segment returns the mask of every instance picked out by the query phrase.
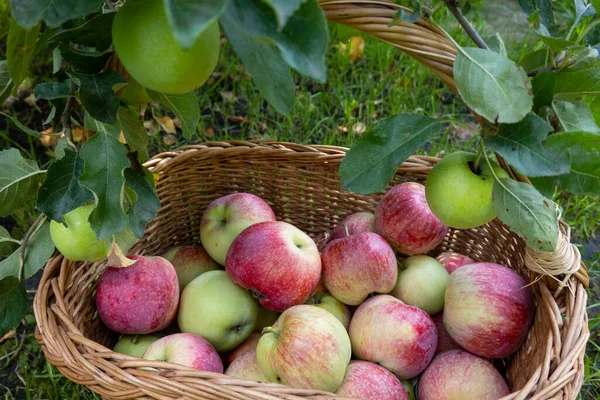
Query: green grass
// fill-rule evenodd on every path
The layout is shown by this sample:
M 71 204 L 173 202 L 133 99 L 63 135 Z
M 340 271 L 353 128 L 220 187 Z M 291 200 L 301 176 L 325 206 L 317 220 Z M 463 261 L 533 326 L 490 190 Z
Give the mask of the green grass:
M 314 143 L 349 146 L 359 137 L 361 125 L 369 126 L 377 120 L 394 114 L 411 113 L 470 121 L 474 121 L 465 106 L 436 77 L 407 56 L 388 45 L 367 38 L 364 58 L 353 63 L 337 52 L 335 39 L 328 54 L 328 79 L 326 83 L 317 83 L 297 76 L 296 102 L 293 112 L 287 117 L 278 114 L 264 101 L 227 44 L 223 47 L 221 59 L 216 76 L 199 92 L 202 111 L 199 138 L 188 141 L 178 137 L 173 143 L 167 139 L 174 139 L 161 131 L 151 137 L 151 153 L 155 154 L 187 144 L 210 140 L 272 138 L 300 143 Z M 16 338 L 0 343 L 0 394 L 4 392 L 3 399 L 100 399 L 85 387 L 72 383 L 46 362 L 40 347 L 33 338 L 33 323 L 19 327 Z M 600 316 L 599 266 L 597 260 L 587 264 L 595 286 L 591 289 L 588 309 L 592 334 L 585 361 L 586 377 L 581 399 L 600 399 Z M 573 227 L 573 240 L 578 243 L 593 239 L 600 223 L 600 199 L 592 196 L 569 196 L 559 192 L 554 199 L 560 204 L 564 219 Z M 435 155 L 459 149 L 471 149 L 476 143 L 469 131 L 459 126 L 448 126 L 440 136 L 419 151 L 423 154 Z M 14 131 L 0 132 L 0 148 L 18 146 L 27 154 L 47 162 L 46 150 L 28 137 L 17 136 Z M 39 110 L 15 104 L 11 110 L 32 128 L 41 130 L 47 107 L 41 103 Z M 22 212 L 14 218 L 16 237 L 22 227 L 31 223 L 31 212 Z M 449 32 L 463 43 L 468 43 L 457 26 L 444 16 Z M 535 46 L 512 46 L 511 56 L 519 58 Z M 508 39 L 519 40 L 523 35 L 507 26 L 495 26 L 495 29 L 506 29 Z M 487 37 L 495 31 L 481 22 L 478 26 Z M 160 109 L 148 109 L 146 118 L 165 113 Z M 231 116 L 244 117 L 248 122 L 238 123 Z M 586 258 L 593 260 L 593 254 L 586 254 L 582 246 Z

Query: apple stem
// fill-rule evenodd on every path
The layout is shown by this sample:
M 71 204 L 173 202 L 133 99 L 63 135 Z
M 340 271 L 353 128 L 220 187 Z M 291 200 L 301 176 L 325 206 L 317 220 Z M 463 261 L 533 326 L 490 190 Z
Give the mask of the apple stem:
M 473 172 L 477 174 L 477 171 L 479 171 L 479 165 L 483 150 L 483 146 L 480 146 L 477 153 L 474 165 L 474 170 Z
M 277 334 L 279 333 L 277 329 L 273 327 L 269 326 L 270 327 L 264 327 L 261 333 L 262 334 L 269 333 L 273 333 Z
M 345 222 L 344 226 L 344 230 L 347 237 L 351 235 L 349 235 L 349 230 L 347 225 Z

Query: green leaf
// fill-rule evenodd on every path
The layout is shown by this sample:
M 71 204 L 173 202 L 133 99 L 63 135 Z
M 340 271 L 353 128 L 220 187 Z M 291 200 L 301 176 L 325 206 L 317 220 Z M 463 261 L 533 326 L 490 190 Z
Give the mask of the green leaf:
M 600 129 L 596 123 L 590 109 L 587 104 L 582 101 L 571 102 L 555 100 L 553 103 L 553 108 L 562 126 L 565 131 L 584 131 L 594 133 L 600 133 Z
M 52 255 L 55 248 L 50 235 L 49 227 L 49 223 L 45 222 L 37 232 L 32 235 L 26 245 L 24 256 L 24 279 L 28 279 L 41 269 Z M 7 258 L 0 262 L 0 280 L 9 276 L 18 277 L 19 269 L 19 254 L 21 250 L 21 245 Z
M 302 74 L 313 78 L 324 83 L 326 77 L 325 56 L 328 44 L 328 37 L 327 24 L 322 10 L 319 5 L 317 0 L 306 0 L 294 14 L 288 19 L 284 29 L 279 29 L 276 15 L 272 8 L 260 0 L 230 0 L 226 12 L 231 22 L 245 30 L 250 36 L 261 39 L 274 44 L 279 48 L 285 61 L 293 68 Z
M 67 149 L 73 150 L 77 150 L 64 138 L 59 138 L 57 142 L 56 146 L 54 150 L 55 155 L 55 159 L 58 160 L 62 159 L 65 155 Z
M 61 56 L 68 64 L 70 69 L 86 74 L 97 74 L 103 69 L 112 53 L 110 50 L 103 51 L 81 50 L 64 43 L 60 43 L 58 48 L 60 49 Z M 117 72 L 111 71 L 111 72 L 115 73 Z
M 0 152 L 0 217 L 6 216 L 11 214 L 22 207 L 24 203 L 34 198 L 44 174 L 46 171 L 39 169 L 35 161 L 23 158 L 17 149 L 11 148 Z
M 500 124 L 498 132 L 496 136 L 485 137 L 485 145 L 502 155 L 508 163 L 514 166 L 520 173 L 531 177 L 556 175 L 568 172 L 569 168 L 569 157 L 565 154 L 558 157 L 542 148 L 542 142 L 553 129 L 541 118 L 533 114 L 529 114 L 521 121 L 514 124 Z
M 529 178 L 531 182 L 538 191 L 544 196 L 550 198 L 554 196 L 558 182 L 558 178 L 554 176 L 552 177 L 535 177 Z
M 421 3 L 417 0 L 410 0 L 410 7 L 412 8 L 412 12 L 408 12 L 406 9 L 402 8 L 399 9 L 393 19 L 398 19 L 402 21 L 410 23 L 414 23 L 418 21 L 421 17 Z M 394 22 L 396 21 L 391 21 Z
M 28 307 L 28 299 L 26 291 L 20 281 L 16 278 L 12 277 L 8 277 L 0 280 L 0 338 L 7 334 L 11 330 L 17 327 L 17 326 L 27 313 Z
M 440 132 L 441 125 L 438 120 L 423 116 L 405 114 L 385 119 L 379 122 L 370 130 L 356 141 L 344 158 L 339 169 L 342 181 L 342 187 L 359 194 L 366 194 L 378 192 L 385 190 L 389 182 L 395 174 L 397 167 L 425 143 Z
M 544 48 L 527 54 L 522 58 L 519 64 L 524 70 L 529 71 L 534 71 L 546 66 L 548 55 L 548 51 Z
M 34 94 L 37 98 L 49 100 L 53 100 L 53 99 L 70 97 L 70 88 L 69 84 L 65 83 L 57 82 L 44 82 L 37 85 L 34 89 Z
M 495 35 L 491 37 L 486 40 L 486 44 L 488 45 L 489 49 L 507 58 L 507 54 L 505 45 L 499 33 L 496 33 Z
M 20 245 L 20 241 L 12 238 L 9 233 L 4 227 L 0 226 L 0 257 L 5 257 L 9 255 L 17 249 Z
M 491 122 L 514 123 L 524 118 L 531 110 L 533 104 L 532 95 L 527 85 L 528 81 L 525 71 L 508 58 L 491 51 L 475 48 L 459 49 L 454 65 L 454 74 L 459 93 L 467 105 L 476 112 Z
M 220 21 L 229 41 L 253 78 L 262 94 L 277 111 L 288 116 L 293 108 L 295 93 L 295 84 L 290 69 L 276 48 L 262 41 L 255 40 L 250 37 L 224 14 Z
M 29 67 L 34 54 L 37 38 L 39 34 L 40 28 L 39 24 L 34 26 L 28 30 L 24 29 L 13 21 L 11 24 L 6 45 L 6 54 L 8 71 L 15 87 L 19 86 L 29 73 Z
M 109 70 L 96 75 L 76 74 L 72 75 L 80 80 L 80 89 L 79 98 L 88 113 L 96 120 L 110 124 L 116 123 L 116 118 L 119 102 L 114 92 L 113 88 L 115 85 L 127 82 L 123 75 Z
M 85 203 L 93 197 L 92 193 L 79 183 L 79 179 L 83 173 L 84 169 L 84 161 L 77 152 L 66 149 L 62 158 L 52 163 L 48 169 L 45 180 L 38 192 L 36 202 L 36 207 L 50 218 L 58 222 L 62 221 L 63 215 Z
M 532 79 L 533 105 L 533 109 L 537 111 L 542 107 L 547 106 L 551 106 L 554 97 L 555 83 L 555 73 L 552 71 L 546 71 L 537 75 Z
M 286 24 L 288 20 L 300 7 L 307 0 L 262 0 L 271 7 L 277 16 L 278 26 L 279 29 L 283 28 Z
M 598 65 L 598 58 L 599 54 L 597 49 L 589 47 L 584 47 L 571 57 L 567 70 L 575 71 L 593 67 L 593 66 Z
M 146 129 L 143 124 L 143 122 L 138 115 L 138 113 L 130 108 L 124 107 L 119 107 L 118 112 L 118 121 L 126 141 L 132 151 L 137 151 L 140 159 L 145 160 L 149 157 L 148 148 L 148 135 Z
M 132 207 L 129 211 L 129 220 L 131 228 L 138 238 L 143 238 L 147 223 L 156 217 L 158 208 L 160 207 L 160 203 L 152 185 L 146 178 L 146 177 L 135 172 L 129 167 L 125 172 L 126 185 L 135 192 L 137 199 Z
M 185 48 L 191 48 L 199 36 L 209 24 L 223 13 L 227 2 L 226 0 L 164 0 L 165 9 L 168 21 L 175 38 Z
M 14 87 L 13 82 L 8 71 L 8 65 L 6 60 L 2 60 L 0 63 L 0 104 L 3 104 L 10 94 Z
M 198 123 L 200 119 L 200 112 L 198 100 L 195 93 L 191 92 L 183 94 L 174 95 L 157 92 L 147 89 L 148 94 L 154 101 L 158 101 L 165 107 L 171 110 L 181 122 L 183 135 L 186 139 L 190 139 L 195 134 Z
M 558 176 L 557 179 L 563 189 L 573 193 L 582 194 L 600 194 L 600 135 L 587 132 L 570 132 L 551 135 L 543 143 L 545 148 L 550 152 L 556 155 L 566 153 L 570 156 L 571 162 L 571 171 L 567 174 Z
M 505 178 L 494 181 L 492 193 L 492 199 L 493 205 L 499 219 L 526 242 L 533 250 L 544 252 L 551 252 L 555 250 L 558 237 L 558 213 L 553 202 L 543 196 L 531 185 Z
M 571 71 L 561 70 L 556 75 L 555 94 L 579 95 L 586 94 L 596 95 L 600 95 L 600 67 L 595 67 L 576 71 Z
M 96 207 L 90 215 L 89 221 L 99 241 L 122 230 L 127 226 L 128 220 L 123 207 L 124 171 L 129 165 L 126 157 L 127 151 L 126 147 L 116 139 L 105 134 L 95 134 L 82 145 L 80 153 L 85 162 L 84 172 L 79 181 L 84 186 L 92 191 L 96 200 Z
M 112 21 L 117 13 L 111 12 L 112 13 L 99 14 L 83 24 L 74 28 L 63 30 L 52 38 L 53 42 L 75 43 L 77 44 L 95 48 L 100 51 L 107 49 L 112 43 Z
M 528 16 L 536 14 L 539 23 L 544 26 L 547 30 L 554 31 L 554 17 L 552 7 L 552 0 L 518 0 L 518 1 L 522 8 Z
M 543 35 L 539 35 L 543 42 L 555 53 L 568 49 L 577 45 L 575 42 L 567 40 Z
M 114 238 L 121 250 L 126 254 L 131 248 L 135 243 L 137 239 L 131 228 L 127 227 L 126 229 L 122 231 L 115 234 Z M 112 246 L 111 241 L 107 241 L 107 254 Z
M 37 22 L 41 20 L 51 27 L 56 27 L 71 19 L 89 14 L 99 9 L 104 0 L 14 0 L 9 3 L 11 3 L 11 10 L 14 17 L 20 25 L 26 28 L 34 26 Z
M 29 128 L 25 125 L 23 124 L 16 118 L 7 114 L 0 112 L 0 115 L 4 116 L 8 125 L 16 129 L 33 137 L 40 137 L 41 135 L 40 133 Z
M 86 111 L 84 114 L 84 127 L 92 131 L 101 133 L 106 134 L 112 137 L 117 138 L 120 136 L 121 128 L 119 124 L 108 124 L 100 122 L 95 119 Z
M 600 96 L 586 96 L 583 100 L 587 103 L 590 110 L 593 116 L 595 122 L 599 127 L 600 125 Z

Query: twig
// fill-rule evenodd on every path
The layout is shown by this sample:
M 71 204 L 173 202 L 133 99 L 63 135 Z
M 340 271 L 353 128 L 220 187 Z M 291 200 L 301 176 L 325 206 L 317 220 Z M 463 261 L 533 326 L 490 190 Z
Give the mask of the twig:
M 61 115 L 61 121 L 63 128 L 63 132 L 69 144 L 73 144 L 72 140 L 71 115 L 71 110 L 74 100 L 74 96 L 76 89 L 76 84 L 72 80 L 70 83 L 70 95 L 67 100 L 67 103 L 63 112 Z
M 444 1 L 452 13 L 463 28 L 467 34 L 475 43 L 480 48 L 484 49 L 488 49 L 488 47 L 477 31 L 466 18 L 459 9 L 459 5 L 458 1 L 454 0 L 444 0 Z
M 39 229 L 46 219 L 46 217 L 44 214 L 40 214 L 32 225 L 26 233 L 21 242 L 21 248 L 19 252 L 19 270 L 18 277 L 19 281 L 23 282 L 25 259 L 25 251 L 29 240 Z
M 533 77 L 544 72 L 546 72 L 554 70 L 555 68 L 551 66 L 547 66 L 536 70 L 527 72 L 527 76 L 529 77 Z

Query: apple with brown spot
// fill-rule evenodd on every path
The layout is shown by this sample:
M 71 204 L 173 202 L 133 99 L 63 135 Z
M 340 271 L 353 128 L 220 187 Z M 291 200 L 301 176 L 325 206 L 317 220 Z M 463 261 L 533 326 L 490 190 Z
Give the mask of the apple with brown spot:
M 357 398 L 368 400 L 408 400 L 408 395 L 401 381 L 392 373 L 380 365 L 370 362 L 356 360 L 352 360 L 347 368 L 346 374 L 342 383 L 336 394 L 348 397 Z
M 148 347 L 142 357 L 148 360 L 165 361 L 190 367 L 204 371 L 223 373 L 223 367 L 221 359 L 216 351 L 207 340 L 200 336 L 194 334 L 184 333 L 180 333 L 164 337 L 154 342 Z
M 176 271 L 178 278 L 180 288 L 180 292 L 183 291 L 184 287 L 195 278 L 203 273 L 208 271 L 220 269 L 220 265 L 213 260 L 203 247 L 199 246 L 180 246 L 169 249 L 163 256 L 166 260 L 170 261 Z
M 395 297 L 388 295 L 379 295 L 370 298 L 358 307 L 352 319 L 349 330 L 353 353 L 359 359 L 378 363 L 392 372 L 400 379 L 410 379 L 422 372 L 433 358 L 437 344 L 437 328 L 428 314 L 419 308 L 407 305 Z
M 451 273 L 459 267 L 468 264 L 476 262 L 469 257 L 456 252 L 443 252 L 436 257 L 437 261 L 442 264 L 449 274 Z
M 137 255 L 132 255 L 127 257 L 135 261 L 132 265 L 120 268 L 108 267 L 103 273 L 97 285 L 96 300 L 98 315 L 108 328 L 124 334 L 146 334 L 164 329 L 169 325 L 176 315 L 179 299 L 179 286 L 176 271 L 170 262 L 161 257 L 149 257 Z

